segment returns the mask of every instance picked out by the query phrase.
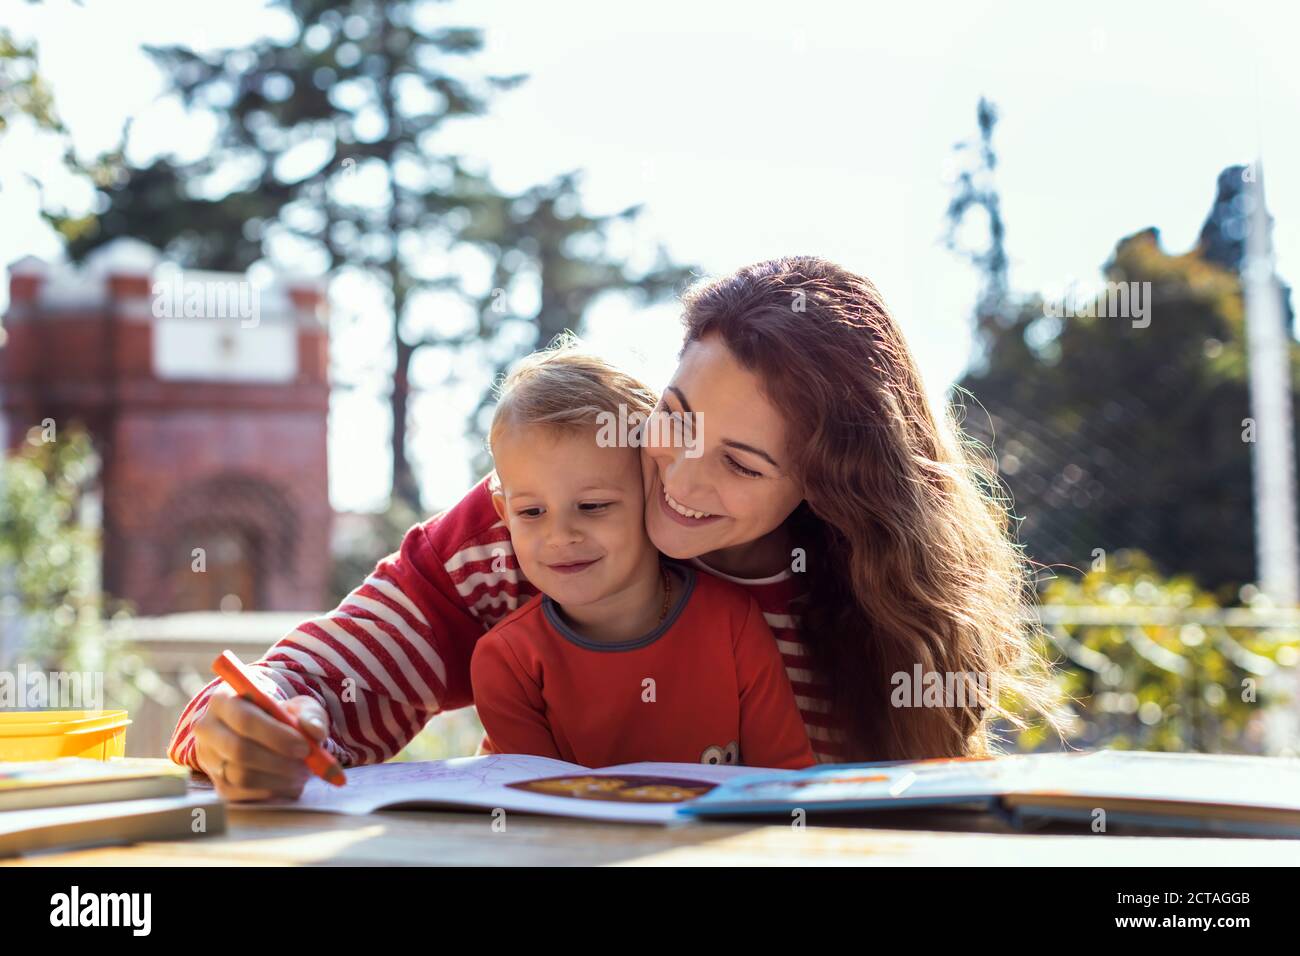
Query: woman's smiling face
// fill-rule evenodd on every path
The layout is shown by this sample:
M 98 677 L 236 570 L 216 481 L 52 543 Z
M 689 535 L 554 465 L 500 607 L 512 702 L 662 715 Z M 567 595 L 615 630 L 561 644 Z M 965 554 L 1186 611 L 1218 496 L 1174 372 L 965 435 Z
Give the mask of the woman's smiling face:
M 779 527 L 801 502 L 804 490 L 790 471 L 784 416 L 766 399 L 757 376 L 742 366 L 718 336 L 707 336 L 686 346 L 672 382 L 666 387 L 643 450 L 647 486 L 645 521 L 648 534 L 659 551 L 681 560 L 757 541 Z

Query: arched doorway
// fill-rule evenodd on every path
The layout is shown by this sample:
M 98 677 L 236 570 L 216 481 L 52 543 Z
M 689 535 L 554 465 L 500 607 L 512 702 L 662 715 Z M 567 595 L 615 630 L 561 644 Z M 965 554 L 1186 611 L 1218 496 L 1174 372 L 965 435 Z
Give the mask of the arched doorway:
M 176 570 L 172 584 L 172 609 L 177 612 L 209 610 L 256 610 L 262 603 L 258 594 L 261 565 L 257 535 L 242 528 L 227 526 L 194 528 L 182 536 L 192 547 L 175 561 Z
M 171 612 L 211 610 L 246 611 L 267 609 L 273 582 L 294 573 L 297 516 L 290 499 L 271 483 L 244 475 L 224 474 L 202 482 L 174 496 L 160 514 L 157 539 L 160 543 L 160 582 L 164 590 L 162 603 Z

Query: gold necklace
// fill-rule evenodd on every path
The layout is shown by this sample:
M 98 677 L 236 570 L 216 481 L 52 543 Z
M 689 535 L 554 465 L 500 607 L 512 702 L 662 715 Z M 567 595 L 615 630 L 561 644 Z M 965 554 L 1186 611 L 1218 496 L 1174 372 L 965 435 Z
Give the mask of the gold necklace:
M 671 596 L 671 583 L 667 569 L 661 561 L 660 567 L 661 577 L 664 589 L 664 599 L 658 623 L 662 624 L 668 614 Z

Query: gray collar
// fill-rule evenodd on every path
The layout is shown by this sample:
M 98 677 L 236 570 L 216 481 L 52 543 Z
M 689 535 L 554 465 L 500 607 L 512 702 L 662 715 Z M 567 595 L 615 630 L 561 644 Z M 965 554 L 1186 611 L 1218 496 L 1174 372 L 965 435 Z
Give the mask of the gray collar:
M 662 622 L 653 630 L 642 636 L 625 641 L 613 643 L 594 642 L 582 636 L 564 621 L 554 601 L 548 596 L 544 595 L 541 602 L 546 619 L 561 635 L 572 643 L 589 650 L 617 652 L 638 649 L 649 645 L 658 639 L 672 627 L 684 609 L 693 591 L 696 579 L 696 571 L 692 568 L 663 558 L 665 566 L 683 582 L 684 587 Z

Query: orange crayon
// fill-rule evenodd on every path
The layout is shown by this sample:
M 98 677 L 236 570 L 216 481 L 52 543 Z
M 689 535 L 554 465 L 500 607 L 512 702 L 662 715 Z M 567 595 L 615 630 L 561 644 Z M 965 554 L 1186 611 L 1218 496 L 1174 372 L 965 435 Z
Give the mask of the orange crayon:
M 239 695 L 249 700 L 269 715 L 298 731 L 312 748 L 305 762 L 315 774 L 334 786 L 342 786 L 347 782 L 339 762 L 320 746 L 289 712 L 285 710 L 279 702 L 270 697 L 258 687 L 241 661 L 230 650 L 226 650 L 214 660 L 212 667 L 215 673 L 236 690 Z

